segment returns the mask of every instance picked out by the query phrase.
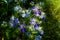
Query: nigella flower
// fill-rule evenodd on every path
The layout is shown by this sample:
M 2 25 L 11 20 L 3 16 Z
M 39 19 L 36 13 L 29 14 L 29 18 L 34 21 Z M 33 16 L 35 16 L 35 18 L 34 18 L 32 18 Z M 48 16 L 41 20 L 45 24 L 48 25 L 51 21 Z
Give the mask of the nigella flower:
M 42 35 L 45 33 L 43 32 L 45 31 L 41 30 L 38 32 Z
M 14 22 L 14 16 L 12 16 L 9 21 L 11 26 L 16 26 L 16 24 Z
M 12 22 L 14 23 L 10 23 L 10 25 L 15 27 L 16 25 L 16 23 Z
M 41 12 L 39 11 L 34 11 L 34 15 L 37 16 L 41 15 Z
M 18 23 L 19 23 L 19 19 L 17 18 L 15 18 L 15 22 Z
M 24 17 L 28 18 L 29 14 L 25 14 L 27 15 Z
M 13 16 L 9 19 L 14 21 L 14 18 L 16 17 Z
M 33 17 L 30 23 L 31 24 L 35 24 L 35 20 L 36 21 Z
M 46 16 L 44 12 L 41 12 L 40 18 L 43 20 L 44 20 Z
M 11 25 L 12 26 L 13 26 L 14 20 L 14 18 L 16 17 L 12 16 L 9 21 Z
M 36 21 L 35 18 L 32 18 L 31 22 L 32 20 L 33 22 Z
M 26 16 L 25 12 L 23 15 L 22 13 L 22 17 L 26 17 Z
M 23 29 L 21 28 L 25 28 L 27 25 L 24 23 L 20 23 L 19 25 L 18 23 L 18 28 Z
M 18 5 L 19 6 L 15 6 L 14 9 L 16 11 L 20 9 L 20 6 Z
M 33 7 L 32 10 L 34 11 L 38 11 L 38 8 L 37 7 Z
M 40 25 L 36 23 L 34 26 L 34 29 L 37 30 L 39 26 Z
M 36 40 L 41 40 L 42 38 L 42 36 L 38 35 L 36 36 Z
M 18 24 L 19 22 L 18 18 L 16 18 L 13 16 L 11 17 L 9 23 L 10 21 L 11 26 L 17 26 L 17 22 Z
M 22 28 L 21 31 L 21 32 L 25 32 L 26 30 L 26 28 Z
M 18 5 L 14 7 L 14 11 L 21 12 L 22 8 L 21 9 L 20 5 Z
M 37 10 L 39 9 L 35 7 L 33 7 L 34 15 L 38 16 L 41 15 L 41 11 Z

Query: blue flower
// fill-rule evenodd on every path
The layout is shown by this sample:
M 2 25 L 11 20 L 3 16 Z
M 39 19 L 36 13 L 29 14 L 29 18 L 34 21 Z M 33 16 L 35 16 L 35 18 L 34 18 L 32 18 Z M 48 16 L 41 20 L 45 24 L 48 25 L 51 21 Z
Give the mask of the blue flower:
M 25 32 L 26 30 L 26 28 L 22 28 L 21 31 L 21 32 Z
M 26 18 L 28 18 L 28 16 L 30 15 L 26 14 Z
M 37 29 L 39 25 L 40 24 L 35 24 L 34 27 L 34 29 Z
M 37 10 L 39 9 L 35 7 L 33 7 L 34 15 L 38 16 L 41 15 L 41 11 Z
M 31 21 L 30 24 L 35 24 L 35 22 Z
M 35 18 L 31 18 L 33 19 L 30 21 L 34 22 L 35 20 Z
M 40 18 L 43 20 L 47 17 L 46 16 L 44 12 L 41 12 Z
M 41 40 L 42 38 L 42 36 L 38 35 L 36 36 L 36 40 Z
M 10 20 L 9 22 L 12 23 L 15 21 L 11 19 Z
M 45 17 L 45 15 L 41 15 L 41 17 L 40 17 L 42 21 L 45 20 L 46 15 Z
M 22 14 L 22 17 L 26 17 L 26 14 Z
M 19 23 L 19 19 L 17 18 L 15 18 L 15 22 L 18 23 Z
M 45 33 L 43 32 L 45 31 L 41 30 L 38 32 L 42 35 Z
M 35 24 L 35 20 L 36 19 L 32 18 L 30 24 Z
M 10 23 L 12 27 L 13 25 L 15 28 L 16 24 L 17 23 L 12 22 L 14 23 Z
M 18 11 L 23 9 L 19 6 L 21 5 L 18 5 L 14 7 L 14 11 Z

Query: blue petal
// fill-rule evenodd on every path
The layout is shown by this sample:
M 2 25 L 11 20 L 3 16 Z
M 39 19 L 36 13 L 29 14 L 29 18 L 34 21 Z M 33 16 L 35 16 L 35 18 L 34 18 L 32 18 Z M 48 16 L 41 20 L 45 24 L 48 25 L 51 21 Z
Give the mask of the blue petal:
M 45 16 L 44 15 L 41 19 L 43 22 L 45 20 Z
M 35 24 L 35 22 L 31 21 L 30 24 Z
M 18 5 L 14 7 L 14 10 L 17 11 L 21 9 L 20 6 L 21 5 Z
M 11 18 L 9 22 L 12 23 L 14 22 Z
M 37 37 L 36 35 L 36 40 L 41 40 L 42 36 L 38 35 Z
M 16 26 L 16 23 L 12 23 L 12 26 Z
M 39 11 L 39 15 L 41 15 L 41 11 Z
M 42 30 L 40 31 L 39 31 L 42 36 L 44 33 L 44 31 Z
M 21 32 L 25 32 L 26 30 L 26 28 L 22 28 L 21 31 Z
M 15 21 L 17 24 L 19 22 L 18 18 L 16 18 Z
M 35 28 L 39 26 L 39 24 L 35 24 L 34 27 Z
M 26 17 L 26 14 L 22 14 L 22 17 Z
M 36 31 L 37 29 L 39 25 L 40 24 L 36 24 L 35 23 L 34 28 Z
M 33 18 L 32 18 L 31 22 L 32 20 L 32 22 L 36 20 Z
M 27 13 L 25 17 L 28 18 L 29 15 Z

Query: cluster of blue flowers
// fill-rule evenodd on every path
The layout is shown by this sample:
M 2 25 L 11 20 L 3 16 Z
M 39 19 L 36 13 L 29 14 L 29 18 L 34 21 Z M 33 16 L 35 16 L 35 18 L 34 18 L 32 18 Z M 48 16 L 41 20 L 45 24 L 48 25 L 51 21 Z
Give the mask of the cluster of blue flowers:
M 39 9 L 39 8 L 35 6 L 30 10 L 29 9 L 27 10 L 25 9 L 24 11 L 23 8 L 19 7 L 21 6 L 19 5 L 16 6 L 15 5 L 13 9 L 15 9 L 13 10 L 21 14 L 21 18 L 30 18 L 28 17 L 32 18 L 30 19 L 29 23 L 31 24 L 27 27 L 30 27 L 31 28 L 32 27 L 32 29 L 33 29 L 32 32 L 33 32 L 34 29 L 35 32 L 37 29 L 40 35 L 38 35 L 36 36 L 36 40 L 41 40 L 42 39 L 42 35 L 44 34 L 44 31 L 40 29 L 42 28 L 39 29 L 40 26 L 41 27 L 39 23 L 38 22 L 42 20 L 38 20 L 37 17 L 43 20 L 46 18 L 44 17 L 46 17 L 44 12 L 40 10 Z M 25 32 L 27 33 L 26 34 L 28 37 L 31 33 L 28 31 L 26 32 L 26 29 L 27 29 L 26 26 L 27 28 L 26 24 L 24 22 L 20 23 L 20 21 L 17 17 L 16 19 L 15 16 L 13 16 L 10 18 L 10 22 L 11 26 L 17 27 L 21 29 L 20 32 Z M 34 12 L 33 13 L 34 16 L 32 17 L 29 16 L 31 15 L 29 14 L 33 14 L 30 12 Z M 21 1 L 25 3 L 25 0 L 21 0 Z M 26 20 L 27 20 L 28 19 L 26 19 Z M 24 21 L 25 21 L 25 20 L 24 19 Z M 27 23 L 28 25 L 28 22 Z M 34 26 L 32 26 L 31 25 L 32 25 Z M 30 30 L 31 29 L 29 29 L 29 30 Z
M 14 17 L 13 15 L 10 19 L 11 26 L 17 26 L 15 25 L 19 22 L 18 18 L 14 18 Z
M 19 31 L 24 32 L 26 31 L 26 28 L 22 26 L 27 26 L 24 24 L 20 23 L 19 19 L 14 17 L 13 15 L 10 19 L 10 22 L 11 26 L 20 28 L 21 30 Z

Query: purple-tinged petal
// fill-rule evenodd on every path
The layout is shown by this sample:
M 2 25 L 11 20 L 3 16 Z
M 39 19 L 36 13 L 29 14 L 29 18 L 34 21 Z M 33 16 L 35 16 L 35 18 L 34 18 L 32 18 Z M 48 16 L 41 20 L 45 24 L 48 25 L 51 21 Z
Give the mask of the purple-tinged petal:
M 34 22 L 35 20 L 33 17 L 31 21 Z
M 39 10 L 35 7 L 33 7 L 32 9 L 33 11 L 37 11 Z
M 27 13 L 25 17 L 28 18 L 29 15 Z
M 8 21 L 11 23 L 15 22 L 11 19 Z
M 17 18 L 15 18 L 15 22 L 18 23 L 19 23 L 19 19 Z
M 26 28 L 22 28 L 21 31 L 21 32 L 25 32 L 26 30 Z
M 36 19 L 32 18 L 30 24 L 35 24 L 35 20 Z
M 39 15 L 41 15 L 41 11 L 39 11 Z
M 31 21 L 30 24 L 35 24 L 35 22 L 33 21 Z
M 39 24 L 35 24 L 34 27 L 34 28 L 36 31 L 39 26 Z
M 16 23 L 11 23 L 10 22 L 11 26 L 16 26 Z

